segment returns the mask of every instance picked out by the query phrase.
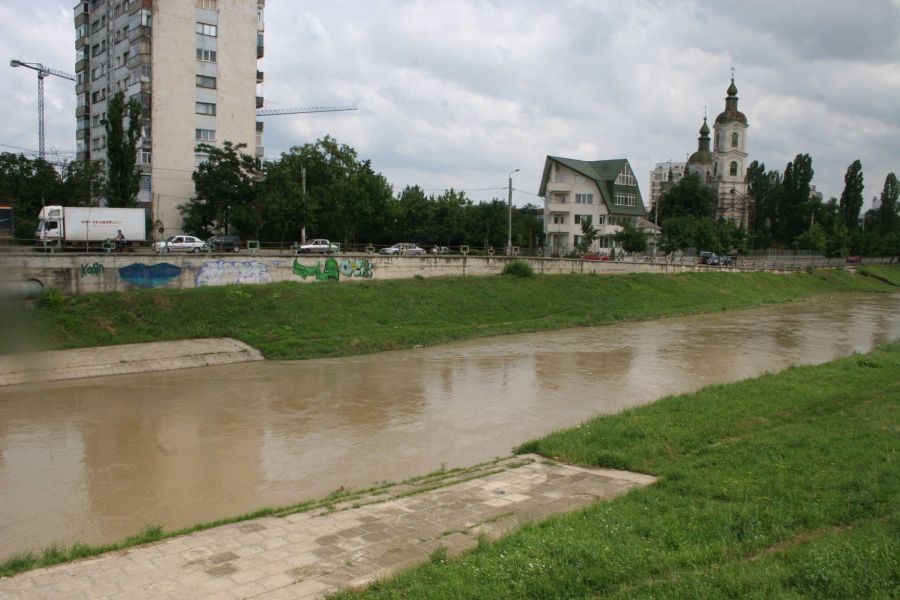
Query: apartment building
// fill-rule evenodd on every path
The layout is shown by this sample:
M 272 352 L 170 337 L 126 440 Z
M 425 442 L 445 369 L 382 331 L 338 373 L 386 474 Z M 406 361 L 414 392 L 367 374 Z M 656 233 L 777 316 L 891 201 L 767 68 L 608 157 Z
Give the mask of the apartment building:
M 142 175 L 138 203 L 151 211 L 154 237 L 159 238 L 181 232 L 182 220 L 178 207 L 194 196 L 192 172 L 205 157 L 194 152 L 197 144 L 244 143 L 262 157 L 262 123 L 256 121 L 256 109 L 262 106 L 261 86 L 264 76 L 258 65 L 264 53 L 264 0 L 85 0 L 75 5 L 76 55 L 76 141 L 79 160 L 106 161 L 105 123 L 107 102 L 119 91 L 124 91 L 126 99 L 138 99 L 143 110 L 137 163 Z
M 652 215 L 655 211 L 659 198 L 673 186 L 684 177 L 686 170 L 686 163 L 669 161 L 657 163 L 651 172 L 649 213 Z
M 598 233 L 598 237 L 589 251 L 609 254 L 622 246 L 612 238 L 626 222 L 638 227 L 640 218 L 647 216 L 637 181 L 627 159 L 588 161 L 552 156 L 547 156 L 538 195 L 544 199 L 544 226 L 547 255 L 562 255 L 573 251 L 582 239 L 582 222 L 589 222 Z

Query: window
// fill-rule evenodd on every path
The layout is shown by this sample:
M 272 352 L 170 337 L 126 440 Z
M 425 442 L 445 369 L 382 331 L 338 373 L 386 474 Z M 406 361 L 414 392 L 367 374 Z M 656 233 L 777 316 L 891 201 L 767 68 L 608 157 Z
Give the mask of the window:
M 215 130 L 205 129 L 195 129 L 195 140 L 205 142 L 210 142 L 215 141 Z
M 199 166 L 206 163 L 209 159 L 209 155 L 207 154 L 195 154 L 195 166 Z
M 620 206 L 636 206 L 636 198 L 635 194 L 627 194 L 618 192 L 614 194 L 613 204 Z
M 736 161 L 732 161 L 730 164 L 730 175 L 732 176 L 736 176 L 738 171 L 738 165 Z
M 615 184 L 619 185 L 636 186 L 636 181 L 633 175 L 630 171 L 627 164 L 625 164 L 615 180 Z
M 138 157 L 138 164 L 147 165 L 151 164 L 151 151 L 141 150 Z
M 217 37 L 217 27 L 216 25 L 199 22 L 197 22 L 196 30 L 198 34 L 213 37 Z
M 575 194 L 575 204 L 593 204 L 593 194 Z
M 553 223 L 556 224 L 565 224 L 566 222 L 566 215 L 555 214 L 554 216 L 553 214 Z
M 198 61 L 215 63 L 217 58 L 216 51 L 197 48 L 196 53 L 196 57 Z
M 216 78 L 207 76 L 197 75 L 196 78 L 196 86 L 198 87 L 214 89 L 216 88 Z
M 732 135 L 732 147 L 738 147 L 739 138 L 739 134 L 737 132 L 733 132 Z
M 580 235 L 574 235 L 573 242 L 574 242 L 574 246 L 577 247 L 581 244 L 582 236 Z
M 216 104 L 212 103 L 196 102 L 196 113 L 206 115 L 216 115 Z
M 92 70 L 92 80 L 96 80 L 106 74 L 106 64 L 101 64 L 100 66 L 96 67 Z
M 217 0 L 197 0 L 197 8 L 214 11 L 217 10 Z
M 557 194 L 553 194 L 553 201 L 559 203 L 566 203 L 567 201 L 568 194 L 564 193 L 555 193 Z
M 600 215 L 599 215 L 597 224 L 600 225 L 604 225 L 606 222 L 606 215 L 602 214 Z
M 585 215 L 575 214 L 574 217 L 574 223 L 576 224 L 587 223 L 589 226 L 592 222 L 592 215 Z

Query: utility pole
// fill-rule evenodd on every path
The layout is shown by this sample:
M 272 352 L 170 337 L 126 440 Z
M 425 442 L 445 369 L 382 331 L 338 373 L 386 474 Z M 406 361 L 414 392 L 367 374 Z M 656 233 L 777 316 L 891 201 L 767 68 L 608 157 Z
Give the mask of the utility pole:
M 9 61 L 11 67 L 25 67 L 37 71 L 38 75 L 38 102 L 39 124 L 39 158 L 45 161 L 45 132 L 44 109 L 44 78 L 50 75 L 53 75 L 76 82 L 75 76 L 65 72 L 47 67 L 40 63 L 27 63 L 17 59 L 13 59 Z
M 306 170 L 305 166 L 301 166 L 302 190 L 303 204 L 302 217 L 303 221 L 301 227 L 301 245 L 306 243 L 306 219 L 307 209 L 306 186 Z
M 512 232 L 512 174 L 520 171 L 520 169 L 515 169 L 509 173 L 508 180 L 508 236 L 506 253 L 507 257 L 512 255 L 512 240 L 511 236 Z

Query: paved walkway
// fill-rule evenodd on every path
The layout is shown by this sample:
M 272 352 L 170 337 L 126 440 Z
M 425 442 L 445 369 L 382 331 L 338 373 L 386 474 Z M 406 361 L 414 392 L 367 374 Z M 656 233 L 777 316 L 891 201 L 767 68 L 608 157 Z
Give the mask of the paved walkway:
M 31 383 L 110 375 L 138 373 L 262 360 L 262 356 L 259 351 L 239 341 L 228 338 L 201 339 L 133 344 L 0 356 L 0 385 Z
M 222 599 L 255 598 L 267 600 L 320 598 L 339 589 L 364 587 L 372 582 L 427 560 L 434 551 L 443 547 L 451 557 L 477 545 L 480 535 L 492 540 L 522 524 L 612 498 L 655 481 L 651 476 L 605 469 L 588 469 L 553 463 L 534 455 L 523 455 L 390 487 L 326 508 L 280 517 L 268 517 L 224 526 L 136 548 L 0 579 L 0 597 L 7 599 L 118 599 L 209 598 Z

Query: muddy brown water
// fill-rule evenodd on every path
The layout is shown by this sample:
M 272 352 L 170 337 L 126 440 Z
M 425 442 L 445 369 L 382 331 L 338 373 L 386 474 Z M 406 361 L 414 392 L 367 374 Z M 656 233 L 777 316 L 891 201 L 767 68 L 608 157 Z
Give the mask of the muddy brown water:
M 791 365 L 820 363 L 900 337 L 900 295 L 845 295 L 759 309 L 541 333 L 506 336 L 430 348 L 338 359 L 246 364 L 0 388 L 0 560 L 21 551 L 80 541 L 94 544 L 119 540 L 152 524 L 170 529 L 322 496 L 341 487 L 361 487 L 387 480 L 395 481 L 446 467 L 466 466 L 509 453 L 514 445 L 601 413 L 608 413 L 714 383 L 733 381 Z

